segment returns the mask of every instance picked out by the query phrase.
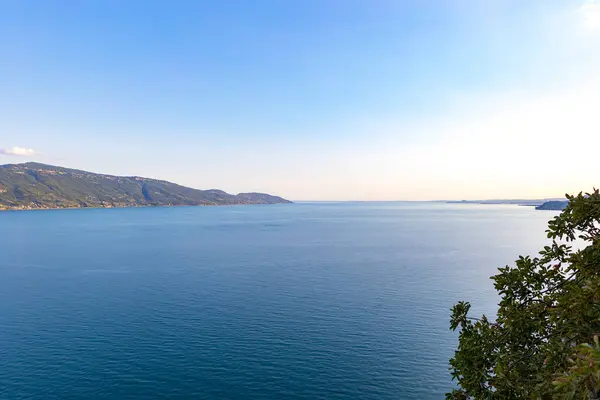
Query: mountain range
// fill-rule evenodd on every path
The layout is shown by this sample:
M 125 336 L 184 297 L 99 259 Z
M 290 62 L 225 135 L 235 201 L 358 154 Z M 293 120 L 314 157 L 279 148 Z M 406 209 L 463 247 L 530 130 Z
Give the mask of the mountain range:
M 159 206 L 196 206 L 250 204 L 267 204 L 290 203 L 290 201 L 280 197 L 262 193 L 242 193 L 233 195 L 220 190 L 199 190 L 160 180 L 134 176 L 128 177 L 107 175 L 31 162 L 29 163 L 0 165 L 0 210 L 71 208 L 84 208 L 88 207 L 101 208 Z

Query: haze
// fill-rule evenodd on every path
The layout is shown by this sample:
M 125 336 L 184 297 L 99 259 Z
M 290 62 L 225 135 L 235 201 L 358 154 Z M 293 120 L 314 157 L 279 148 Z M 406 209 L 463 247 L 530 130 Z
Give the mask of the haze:
M 0 7 L 0 149 L 0 164 L 35 161 L 104 173 L 155 177 L 202 189 L 218 188 L 231 192 L 262 191 L 297 200 L 403 200 L 555 197 L 592 188 L 599 183 L 600 116 L 600 1 L 509 0 L 469 1 L 312 0 L 293 2 L 273 1 L 243 2 L 162 1 L 4 2 Z

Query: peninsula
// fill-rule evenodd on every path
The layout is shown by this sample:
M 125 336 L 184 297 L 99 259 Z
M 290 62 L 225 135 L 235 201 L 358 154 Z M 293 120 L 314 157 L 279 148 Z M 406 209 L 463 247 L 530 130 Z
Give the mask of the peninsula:
M 126 207 L 167 206 L 199 206 L 249 204 L 267 204 L 290 203 L 289 201 L 280 197 L 262 193 L 242 193 L 235 195 L 229 194 L 221 190 L 200 190 L 186 187 L 165 181 L 134 176 L 130 177 L 113 176 L 31 162 L 29 163 L 0 165 L 0 210 L 56 209 L 61 208 L 103 208 Z
M 567 201 L 548 201 L 538 206 L 536 206 L 536 210 L 545 210 L 560 211 L 564 210 L 567 206 L 569 202 Z
M 500 199 L 496 200 L 472 200 L 450 201 L 446 201 L 447 203 L 456 204 L 471 204 L 494 205 L 508 205 L 529 206 L 533 206 L 537 210 L 562 210 L 567 207 L 568 201 L 563 198 L 552 198 L 550 199 L 539 199 L 535 200 L 527 199 L 510 199 L 504 200 Z

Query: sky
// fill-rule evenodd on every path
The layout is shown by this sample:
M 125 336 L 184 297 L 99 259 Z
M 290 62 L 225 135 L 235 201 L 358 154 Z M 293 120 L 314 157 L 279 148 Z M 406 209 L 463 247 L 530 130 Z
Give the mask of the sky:
M 34 161 L 103 173 L 158 178 L 201 189 L 219 188 L 231 192 L 262 191 L 297 200 L 412 200 L 558 197 L 600 186 L 600 0 L 316 0 L 126 1 L 108 0 L 20 1 L 0 1 L 0 164 Z

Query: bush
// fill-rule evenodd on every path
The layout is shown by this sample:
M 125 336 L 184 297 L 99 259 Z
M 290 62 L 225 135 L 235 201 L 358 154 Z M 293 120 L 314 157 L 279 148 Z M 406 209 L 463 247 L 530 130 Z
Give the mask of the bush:
M 500 268 L 498 274 L 491 277 L 501 298 L 495 321 L 485 317 L 473 318 L 469 316 L 470 303 L 460 302 L 452 308 L 451 329 L 459 331 L 458 348 L 450 362 L 452 375 L 459 387 L 446 395 L 446 399 L 549 399 L 562 398 L 597 399 L 600 392 L 600 346 L 598 340 L 600 333 L 600 192 L 596 189 L 591 193 L 567 196 L 569 203 L 564 211 L 549 222 L 547 233 L 553 243 L 541 250 L 538 257 L 519 257 L 515 266 Z

